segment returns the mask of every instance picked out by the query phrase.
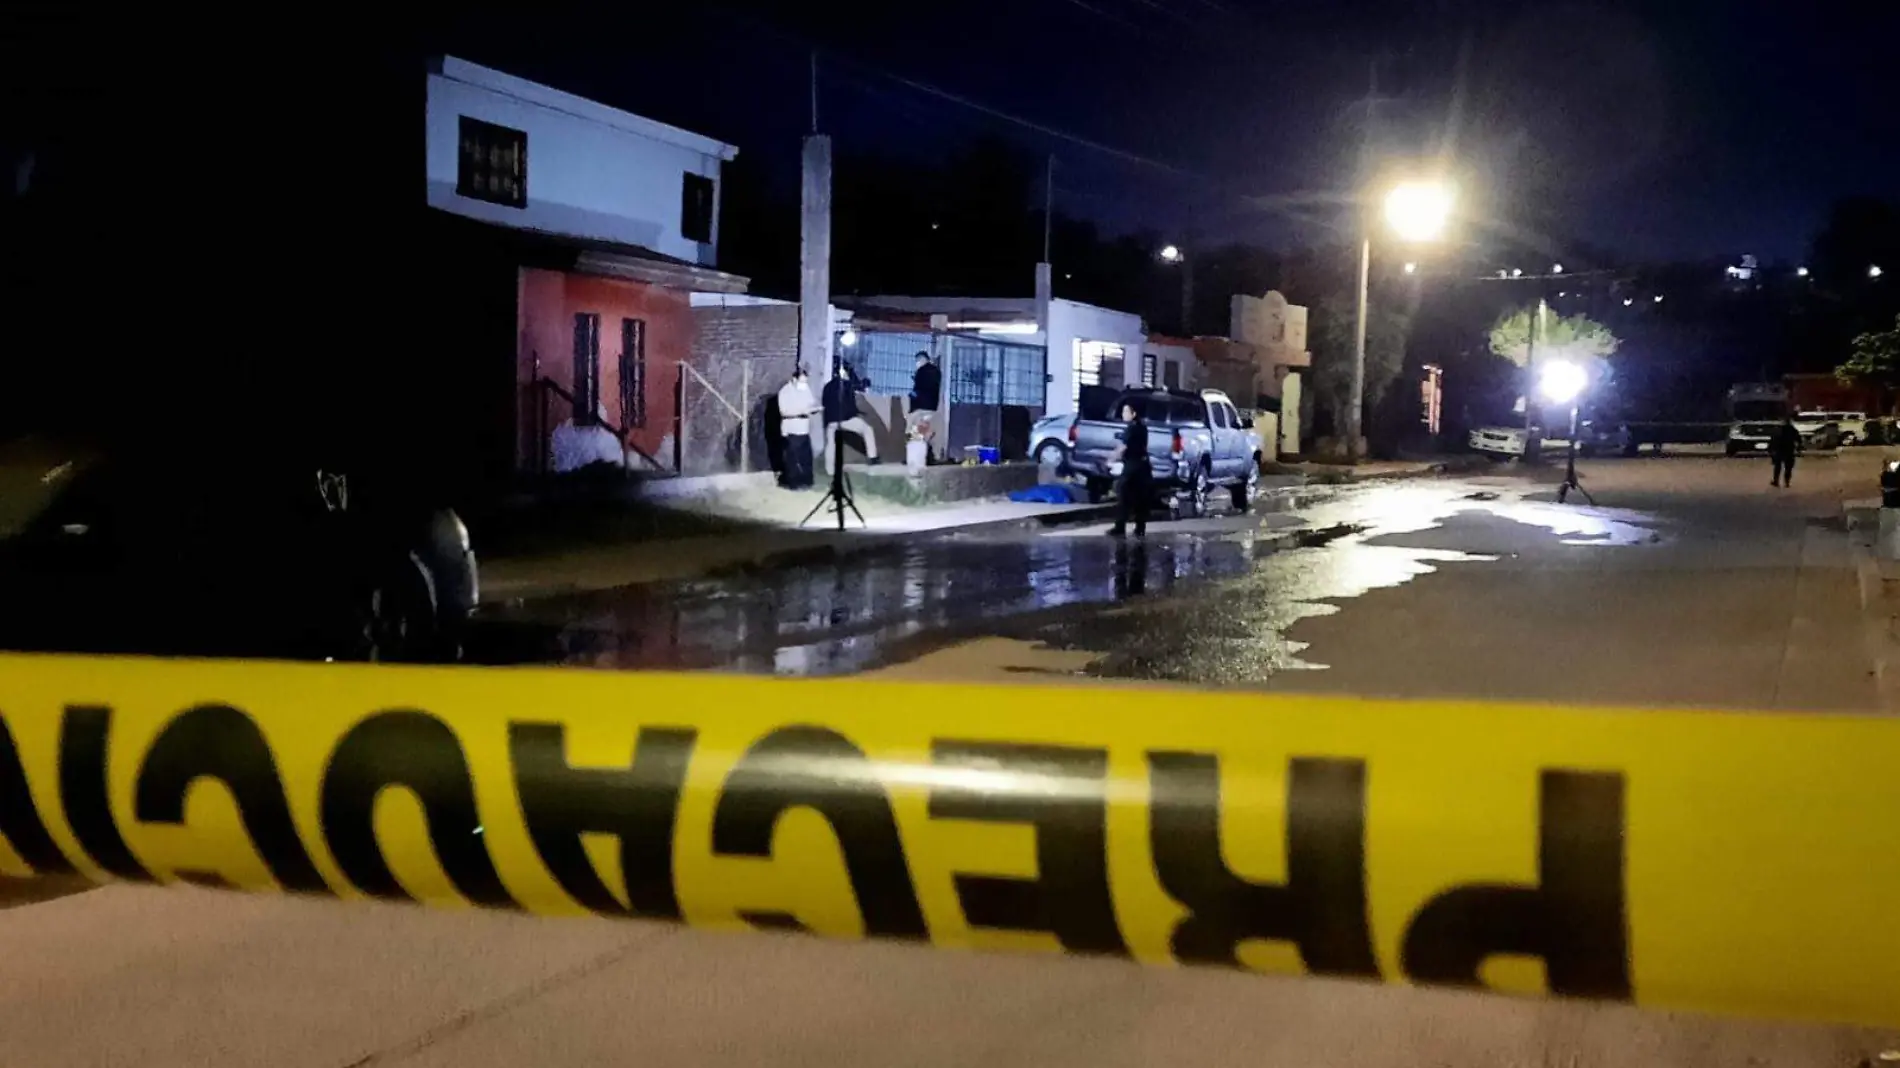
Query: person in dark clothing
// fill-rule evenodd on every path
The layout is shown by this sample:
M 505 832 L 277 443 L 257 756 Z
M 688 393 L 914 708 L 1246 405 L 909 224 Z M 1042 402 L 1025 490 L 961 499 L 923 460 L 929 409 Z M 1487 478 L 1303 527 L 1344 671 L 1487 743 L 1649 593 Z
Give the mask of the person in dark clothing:
M 913 376 L 913 385 L 909 397 L 909 411 L 914 412 L 922 411 L 933 412 L 939 408 L 941 391 L 941 371 L 924 350 L 916 353 L 916 364 Z
M 1115 450 L 1114 457 L 1122 462 L 1123 472 L 1118 492 L 1116 521 L 1108 533 L 1113 537 L 1125 537 L 1127 522 L 1133 518 L 1135 537 L 1145 538 L 1146 519 L 1153 498 L 1153 473 L 1148 448 L 1149 429 L 1139 410 L 1132 404 L 1124 404 L 1121 415 L 1126 425 L 1121 437 L 1122 444 Z
M 868 464 L 875 465 L 879 462 L 877 435 L 859 413 L 858 397 L 869 383 L 857 376 L 854 368 L 848 363 L 840 362 L 835 377 L 826 383 L 822 391 L 822 402 L 824 426 L 824 440 L 820 446 L 825 452 L 827 474 L 831 473 L 838 458 L 838 431 L 855 434 L 862 440 Z
M 1791 487 L 1795 460 L 1801 446 L 1801 434 L 1790 419 L 1784 419 L 1783 423 L 1776 429 L 1769 442 L 1769 452 L 1773 470 L 1770 485 Z

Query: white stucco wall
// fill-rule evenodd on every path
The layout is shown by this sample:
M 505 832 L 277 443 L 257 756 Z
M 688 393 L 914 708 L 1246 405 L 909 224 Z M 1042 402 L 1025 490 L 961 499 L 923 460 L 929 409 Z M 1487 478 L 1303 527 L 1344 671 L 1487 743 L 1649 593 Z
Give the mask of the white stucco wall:
M 1073 411 L 1073 351 L 1075 341 L 1097 341 L 1114 343 L 1124 346 L 1123 385 L 1139 385 L 1141 376 L 1141 357 L 1146 341 L 1146 333 L 1140 316 L 1066 300 L 1054 300 L 1050 302 L 1048 338 L 1048 364 L 1050 377 L 1047 396 L 1048 414 L 1063 414 Z
M 712 266 L 718 233 L 720 168 L 737 150 L 720 142 L 460 60 L 445 57 L 428 76 L 426 118 L 427 199 L 431 206 L 492 223 L 632 244 L 695 263 Z M 463 197 L 456 193 L 461 115 L 525 132 L 527 147 L 527 205 L 521 209 Z M 714 180 L 713 241 L 691 242 L 681 232 L 682 183 L 687 172 Z
M 1198 358 L 1190 346 L 1166 344 L 1150 341 L 1144 345 L 1144 354 L 1156 358 L 1156 386 L 1165 386 L 1165 364 L 1171 361 L 1179 365 L 1179 387 L 1183 389 L 1198 389 L 1201 377 Z

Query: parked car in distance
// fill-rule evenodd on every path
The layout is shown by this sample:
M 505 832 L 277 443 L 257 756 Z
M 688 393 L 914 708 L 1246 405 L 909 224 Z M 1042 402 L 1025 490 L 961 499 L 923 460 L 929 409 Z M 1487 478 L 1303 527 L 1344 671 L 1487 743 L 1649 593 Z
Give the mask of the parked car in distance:
M 1839 445 L 1846 446 L 1865 444 L 1882 440 L 1883 436 L 1876 425 L 1879 420 L 1871 419 L 1865 412 L 1847 411 L 1827 411 L 1818 413 L 1823 419 L 1836 425 L 1839 430 Z
M 0 648 L 16 650 L 309 659 L 441 660 L 454 658 L 478 594 L 476 562 L 465 525 L 452 510 L 415 503 L 399 492 L 368 500 L 346 476 L 275 455 L 234 458 L 40 452 L 38 477 L 10 479 L 16 493 L 0 536 Z
M 1046 416 L 1032 424 L 1029 436 L 1028 456 L 1040 464 L 1060 469 L 1066 464 L 1069 454 L 1069 443 L 1070 431 L 1077 417 L 1075 412 Z
M 1111 460 L 1125 426 L 1119 415 L 1125 405 L 1134 405 L 1149 426 L 1149 455 L 1157 494 L 1177 517 L 1204 515 L 1209 495 L 1216 488 L 1227 488 L 1237 511 L 1250 507 L 1260 476 L 1261 444 L 1250 419 L 1242 416 L 1224 392 L 1206 389 L 1197 393 L 1156 388 L 1137 388 L 1120 392 L 1105 412 L 1084 411 L 1070 426 L 1069 470 L 1085 478 L 1092 499 L 1100 500 L 1112 490 L 1117 473 Z
M 1579 425 L 1577 446 L 1580 454 L 1588 456 L 1621 455 L 1635 455 L 1636 450 L 1630 427 L 1625 423 L 1595 419 L 1582 421 Z
M 1469 447 L 1495 461 L 1502 462 L 1515 458 L 1522 458 L 1526 453 L 1531 432 L 1523 427 L 1509 427 L 1492 426 L 1475 428 L 1469 432 L 1468 441 Z
M 1843 430 L 1840 424 L 1834 420 L 1833 413 L 1818 411 L 1796 412 L 1793 418 L 1794 425 L 1801 435 L 1804 449 L 1834 449 L 1843 444 Z M 1863 416 L 1859 431 L 1865 436 L 1864 420 Z

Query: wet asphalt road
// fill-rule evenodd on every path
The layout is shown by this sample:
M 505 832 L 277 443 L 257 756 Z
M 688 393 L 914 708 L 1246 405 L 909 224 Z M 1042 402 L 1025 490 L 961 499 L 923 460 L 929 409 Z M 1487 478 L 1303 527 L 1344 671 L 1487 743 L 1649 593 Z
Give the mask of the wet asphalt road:
M 1392 540 L 1472 514 L 1494 516 L 1575 545 L 1624 546 L 1659 541 L 1646 516 L 1555 505 L 1546 487 L 1511 477 L 1429 479 L 1312 491 L 1296 514 L 1220 515 L 1197 521 L 1155 524 L 1146 540 L 1106 538 L 1102 524 L 1048 533 L 954 536 L 883 546 L 794 568 L 739 569 L 705 578 L 527 600 L 485 610 L 471 656 L 486 663 L 546 662 L 614 669 L 715 669 L 791 675 L 849 674 L 899 664 L 964 641 L 997 636 L 1092 654 L 1089 675 L 1247 684 L 1305 666 L 1285 631 L 1296 622 L 1375 588 L 1403 583 L 1442 562 L 1486 560 L 1482 554 L 1387 544 Z
M 485 611 L 473 658 L 488 662 L 549 662 L 608 669 L 679 669 L 810 675 L 874 672 L 943 680 L 1070 676 L 1420 698 L 1461 697 L 1571 703 L 1866 711 L 1880 706 L 1840 509 L 1843 498 L 1867 496 L 1880 460 L 1874 449 L 1805 461 L 1797 490 L 1769 488 L 1764 463 L 1707 456 L 1596 460 L 1582 468 L 1596 502 L 1556 503 L 1554 470 L 1528 476 L 1517 469 L 1313 490 L 1294 512 L 1154 524 L 1145 543 L 1112 541 L 1100 525 L 1049 532 L 940 537 L 777 569 L 742 569 L 701 579 L 526 601 Z

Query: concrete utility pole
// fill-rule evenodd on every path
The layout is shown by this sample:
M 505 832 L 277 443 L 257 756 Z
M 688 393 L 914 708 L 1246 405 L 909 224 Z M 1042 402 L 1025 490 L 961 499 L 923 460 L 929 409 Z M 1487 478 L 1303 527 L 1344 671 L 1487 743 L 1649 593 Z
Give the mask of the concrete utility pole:
M 1364 386 L 1369 313 L 1370 223 L 1362 223 L 1369 231 L 1361 238 L 1357 280 L 1357 300 L 1354 341 L 1354 353 L 1349 380 L 1349 392 L 1345 431 L 1347 460 L 1355 462 L 1362 458 L 1360 445 L 1364 404 Z
M 1360 239 L 1354 350 L 1349 379 L 1349 393 L 1344 432 L 1347 461 L 1355 463 L 1362 459 L 1361 445 L 1364 408 L 1364 386 L 1369 310 L 1369 281 L 1372 220 L 1370 203 L 1359 207 Z M 1365 101 L 1365 127 L 1360 160 L 1359 186 L 1368 189 L 1372 173 L 1372 156 L 1375 138 L 1374 115 L 1378 90 L 1376 57 L 1370 64 L 1368 94 Z
M 802 176 L 801 253 L 799 359 L 815 382 L 821 383 L 831 378 L 831 329 L 829 309 L 829 278 L 832 153 L 829 136 L 813 134 L 804 141 Z

